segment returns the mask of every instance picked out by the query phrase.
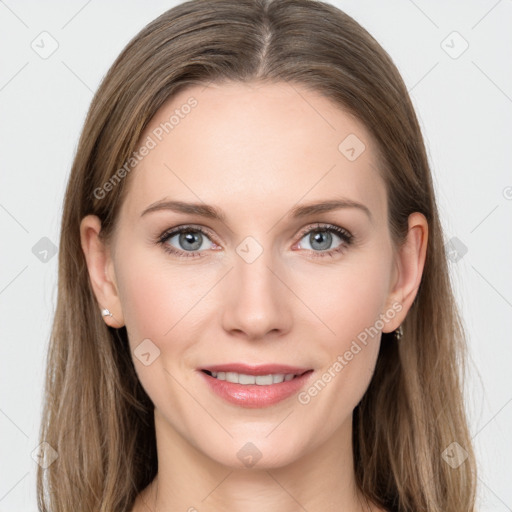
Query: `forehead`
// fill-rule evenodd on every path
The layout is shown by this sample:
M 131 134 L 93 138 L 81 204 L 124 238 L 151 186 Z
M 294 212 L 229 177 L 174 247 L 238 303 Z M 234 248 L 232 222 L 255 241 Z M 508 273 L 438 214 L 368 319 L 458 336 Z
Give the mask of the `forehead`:
M 140 138 L 139 144 L 149 148 L 133 170 L 125 203 L 128 213 L 140 212 L 152 202 L 167 198 L 217 205 L 227 212 L 243 213 L 241 209 L 274 209 L 276 215 L 298 203 L 341 196 L 364 203 L 379 217 L 385 214 L 386 202 L 384 184 L 380 176 L 376 144 L 362 123 L 329 99 L 300 85 L 287 83 L 255 84 L 224 83 L 194 86 L 182 90 L 166 102 L 155 115 Z

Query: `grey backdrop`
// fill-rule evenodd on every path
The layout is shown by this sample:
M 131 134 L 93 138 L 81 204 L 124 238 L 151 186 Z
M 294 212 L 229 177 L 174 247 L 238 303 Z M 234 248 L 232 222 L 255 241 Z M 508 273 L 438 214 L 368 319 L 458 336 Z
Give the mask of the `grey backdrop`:
M 346 0 L 334 2 L 368 29 L 392 56 L 406 82 L 419 115 L 432 166 L 452 274 L 467 330 L 473 364 L 467 390 L 467 407 L 479 462 L 479 503 L 481 512 L 512 511 L 511 463 L 512 393 L 512 266 L 512 183 L 510 142 L 512 134 L 512 0 L 488 0 L 457 2 L 416 0 L 366 1 Z M 1 337 L 0 370 L 0 511 L 36 511 L 35 475 L 45 354 L 56 300 L 57 249 L 63 192 L 86 111 L 102 76 L 128 41 L 150 20 L 180 2 L 138 0 L 101 2 L 97 0 L 49 1 L 0 1 L 0 173 L 0 225 L 2 240 L 0 272 Z

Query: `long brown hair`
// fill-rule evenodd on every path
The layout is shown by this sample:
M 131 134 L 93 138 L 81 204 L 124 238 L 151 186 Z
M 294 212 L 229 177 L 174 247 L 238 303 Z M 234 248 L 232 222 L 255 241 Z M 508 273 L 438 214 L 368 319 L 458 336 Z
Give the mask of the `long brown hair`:
M 389 55 L 356 21 L 332 5 L 314 0 L 193 0 L 174 7 L 146 26 L 124 49 L 103 80 L 90 106 L 73 164 L 65 196 L 59 253 L 58 299 L 48 354 L 41 436 L 48 464 L 55 451 L 59 456 L 45 469 L 37 468 L 38 504 L 42 512 L 129 511 L 137 494 L 152 481 L 158 469 L 152 403 L 137 378 L 131 357 L 125 328 L 115 329 L 105 326 L 91 286 L 80 242 L 79 222 L 88 214 L 98 215 L 102 223 L 101 235 L 108 240 L 114 226 L 129 176 L 117 182 L 106 195 L 96 192 L 121 168 L 139 144 L 141 133 L 164 102 L 186 86 L 226 81 L 300 84 L 329 98 L 360 119 L 374 137 L 381 154 L 380 171 L 386 183 L 390 231 L 396 248 L 407 234 L 409 213 L 422 212 L 429 223 L 427 256 L 418 294 L 403 324 L 403 338 L 397 342 L 390 333 L 384 333 L 374 376 L 353 417 L 353 449 L 357 482 L 363 493 L 380 506 L 401 511 L 458 512 L 474 511 L 476 491 L 476 465 L 467 423 L 462 391 L 466 372 L 465 333 L 453 294 L 430 171 L 421 131 L 406 88 Z M 453 457 L 454 449 L 463 462 L 457 465 L 447 463 L 446 452 Z

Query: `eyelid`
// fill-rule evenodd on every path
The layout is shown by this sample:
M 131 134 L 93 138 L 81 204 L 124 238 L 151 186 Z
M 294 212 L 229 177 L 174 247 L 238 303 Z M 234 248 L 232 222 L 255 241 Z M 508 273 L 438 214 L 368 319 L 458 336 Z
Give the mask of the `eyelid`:
M 307 234 L 311 232 L 318 231 L 322 230 L 333 231 L 340 236 L 344 234 L 349 241 L 353 239 L 354 235 L 351 232 L 344 228 L 333 224 L 317 222 L 315 225 L 309 225 L 301 230 L 298 235 L 301 239 Z
M 158 238 L 159 240 L 166 239 L 187 230 L 193 231 L 197 231 L 207 235 L 211 238 L 215 239 L 216 237 L 213 231 L 206 227 L 201 225 L 189 224 L 185 224 L 181 225 L 178 225 L 172 228 L 165 230 Z M 214 240 L 210 241 L 214 242 Z
M 157 238 L 160 240 L 179 233 L 188 229 L 192 230 L 196 230 L 213 238 L 217 237 L 209 228 L 201 225 L 191 224 L 182 224 L 166 230 Z M 296 236 L 302 239 L 307 234 L 313 231 L 323 229 L 331 229 L 334 231 L 340 231 L 346 235 L 348 239 L 353 239 L 353 234 L 345 228 L 327 223 L 317 222 L 312 225 L 310 224 L 301 229 Z
M 342 244 L 346 247 L 353 243 L 354 235 L 349 231 L 343 227 L 327 223 L 318 222 L 310 224 L 301 229 L 297 235 L 298 241 L 293 245 L 295 246 L 301 241 L 304 236 L 310 233 L 323 230 L 333 232 L 342 240 Z M 184 224 L 167 229 L 157 238 L 157 242 L 163 246 L 166 245 L 167 240 L 187 230 L 200 232 L 208 237 L 213 244 L 220 246 L 215 240 L 216 237 L 210 229 L 202 225 L 188 224 Z M 205 250 L 201 251 L 185 251 L 171 246 L 163 249 L 168 252 L 172 253 L 179 257 L 202 257 L 202 253 L 209 252 Z M 313 251 L 314 257 L 322 257 L 325 255 L 331 255 L 340 249 L 331 249 L 324 251 Z

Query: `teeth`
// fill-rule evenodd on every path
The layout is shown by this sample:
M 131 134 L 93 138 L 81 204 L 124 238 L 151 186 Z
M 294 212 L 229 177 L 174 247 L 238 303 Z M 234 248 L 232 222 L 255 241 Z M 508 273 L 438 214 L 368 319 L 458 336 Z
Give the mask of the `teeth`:
M 238 383 L 238 375 L 234 372 L 226 372 L 225 375 L 225 380 L 232 383 Z
M 257 376 L 244 374 L 233 372 L 211 372 L 212 376 L 220 380 L 224 380 L 232 383 L 236 383 L 245 385 L 249 384 L 264 385 L 269 385 L 292 380 L 295 376 L 295 374 L 277 374 L 261 375 Z
M 264 375 L 260 376 L 256 376 L 255 379 L 255 383 L 259 385 L 269 385 L 273 383 L 273 375 Z

